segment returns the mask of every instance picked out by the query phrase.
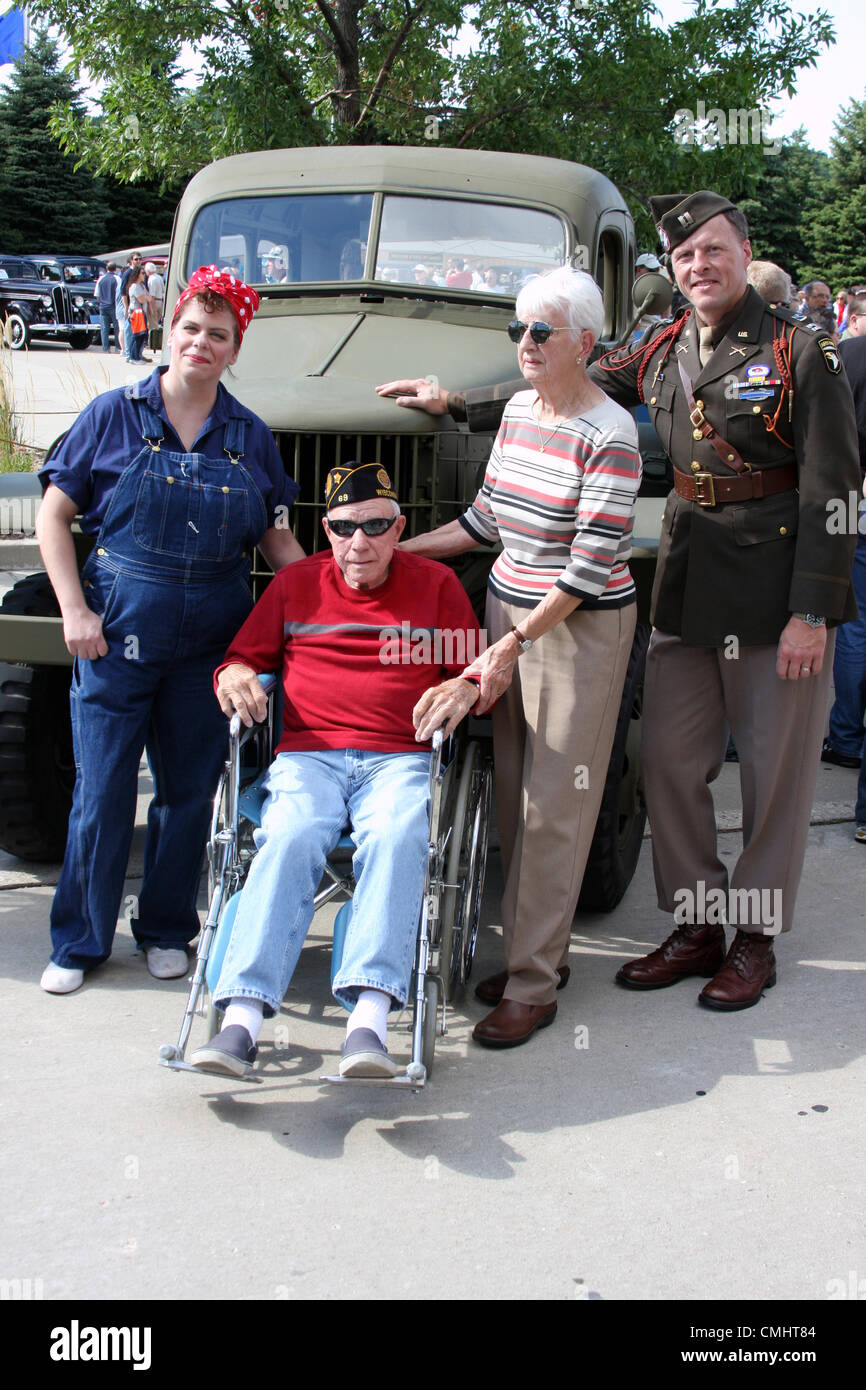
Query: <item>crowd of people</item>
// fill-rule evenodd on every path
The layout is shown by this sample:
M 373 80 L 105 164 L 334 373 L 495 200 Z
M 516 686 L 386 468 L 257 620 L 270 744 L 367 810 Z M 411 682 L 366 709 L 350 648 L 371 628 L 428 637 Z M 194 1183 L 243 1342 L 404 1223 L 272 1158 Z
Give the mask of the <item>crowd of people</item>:
M 295 499 L 268 429 L 221 386 L 258 304 L 257 292 L 229 270 L 203 266 L 176 303 L 169 336 L 169 361 L 131 391 L 108 392 L 87 407 L 45 469 L 39 536 L 76 664 L 71 694 L 78 777 L 65 861 L 52 912 L 52 956 L 41 983 L 52 994 L 75 991 L 111 951 L 133 818 L 136 766 L 146 745 L 156 783 L 135 934 L 156 977 L 185 974 L 209 801 L 221 758 L 220 709 L 250 724 L 265 711 L 257 670 L 281 669 L 285 697 L 282 729 L 252 867 L 216 992 L 225 1020 L 192 1065 L 243 1076 L 254 1064 L 261 1021 L 278 1010 L 310 922 L 312 892 L 349 813 L 355 832 L 356 907 L 334 992 L 349 1011 L 341 1073 L 393 1077 L 386 1019 L 407 997 L 423 878 L 423 786 L 433 728 L 492 710 L 498 822 L 503 862 L 503 969 L 477 984 L 476 996 L 492 1008 L 472 1034 L 486 1048 L 517 1048 L 557 1018 L 557 993 L 568 984 L 570 931 L 608 766 L 638 609 L 629 560 L 641 466 L 631 408 L 644 403 L 675 469 L 660 536 L 645 691 L 643 756 L 658 904 L 675 926 L 660 948 L 619 968 L 618 984 L 647 992 L 700 976 L 702 1006 L 725 1012 L 753 1007 L 777 980 L 776 937 L 791 929 L 823 737 L 837 631 L 854 626 L 860 537 L 826 522 L 831 503 L 862 488 L 863 401 L 849 386 L 847 350 L 823 324 L 793 314 L 784 271 L 753 259 L 746 219 L 726 197 L 707 190 L 653 198 L 652 210 L 685 311 L 648 326 L 640 339 L 593 361 L 605 314 L 593 277 L 566 266 L 534 277 L 520 291 L 509 330 L 521 376 L 491 388 L 451 391 L 430 377 L 384 383 L 379 395 L 498 434 L 477 497 L 457 520 L 409 540 L 392 480 L 379 463 L 347 463 L 327 475 L 324 528 L 331 548 L 308 559 L 274 516 Z M 487 648 L 469 665 L 383 666 L 375 641 L 394 624 L 475 631 L 475 618 L 443 558 L 499 542 L 486 597 Z M 744 851 L 730 868 L 719 855 L 711 788 L 732 732 L 740 758 Z M 118 288 L 127 323 L 154 298 L 139 256 Z M 277 575 L 253 612 L 246 578 L 251 546 L 259 544 Z M 76 514 L 97 544 L 79 580 L 69 530 Z M 847 330 L 858 338 L 866 300 L 849 296 Z M 471 282 L 472 270 L 456 257 L 450 274 Z M 647 252 L 637 268 L 657 274 L 661 263 Z
M 99 308 L 102 352 L 121 352 L 127 362 L 138 363 L 150 360 L 145 356 L 145 349 L 151 332 L 162 327 L 166 283 L 156 264 L 152 261 L 144 262 L 140 252 L 131 252 L 125 268 L 120 269 L 115 261 L 107 262 L 105 271 L 95 283 L 94 293 Z

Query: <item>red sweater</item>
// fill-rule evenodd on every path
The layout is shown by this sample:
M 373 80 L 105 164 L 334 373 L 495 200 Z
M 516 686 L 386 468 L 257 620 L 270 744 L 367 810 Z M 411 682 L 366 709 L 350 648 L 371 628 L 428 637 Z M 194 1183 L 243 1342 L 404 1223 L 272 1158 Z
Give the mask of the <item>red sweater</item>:
M 286 566 L 277 574 L 234 639 L 214 678 L 230 663 L 243 663 L 259 673 L 282 670 L 284 696 L 282 734 L 277 751 L 354 748 L 385 752 L 419 751 L 410 714 L 426 689 L 458 674 L 481 652 L 480 631 L 466 593 L 452 571 L 438 562 L 395 550 L 387 579 L 375 589 L 362 591 L 348 587 L 329 550 Z

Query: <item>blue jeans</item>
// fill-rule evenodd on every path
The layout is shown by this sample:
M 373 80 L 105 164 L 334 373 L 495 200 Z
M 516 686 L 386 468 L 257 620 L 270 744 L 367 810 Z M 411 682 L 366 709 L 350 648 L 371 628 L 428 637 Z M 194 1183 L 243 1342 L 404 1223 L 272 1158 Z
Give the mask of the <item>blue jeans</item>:
M 429 752 L 387 753 L 346 749 L 279 754 L 268 772 L 261 827 L 254 833 L 258 852 L 249 871 L 214 997 L 222 1008 L 233 998 L 261 999 L 267 1018 L 279 1011 L 313 917 L 313 900 L 321 879 L 325 860 L 349 819 L 356 848 L 353 861 L 356 889 L 340 969 L 332 984 L 336 999 L 351 1010 L 361 989 L 370 988 L 389 994 L 400 1008 L 408 997 L 423 891 L 428 839 Z
M 116 347 L 120 346 L 118 327 L 114 306 L 100 306 L 100 317 L 101 347 L 104 352 L 109 350 L 112 331 L 114 336 Z
M 835 696 L 829 719 L 829 743 L 836 751 L 859 758 L 864 739 L 864 713 L 866 709 L 866 535 L 858 535 L 852 573 L 852 580 L 860 615 L 856 621 L 844 623 L 838 628 L 833 669 Z
M 855 809 L 855 826 L 866 825 L 866 735 L 861 750 L 861 766 L 858 780 L 857 795 Z
M 109 573 L 92 558 L 84 572 L 95 607 L 103 608 L 108 654 L 96 661 L 76 661 L 70 693 L 76 775 L 65 858 L 51 912 L 52 960 L 61 966 L 90 970 L 109 957 L 119 911 L 135 819 L 139 762 L 145 745 L 156 791 L 148 812 L 142 887 L 125 905 L 135 939 L 141 947 L 183 948 L 199 932 L 196 897 L 213 796 L 225 754 L 225 719 L 213 692 L 212 675 L 223 654 L 227 639 L 249 612 L 249 589 L 242 578 L 224 583 L 166 583 Z

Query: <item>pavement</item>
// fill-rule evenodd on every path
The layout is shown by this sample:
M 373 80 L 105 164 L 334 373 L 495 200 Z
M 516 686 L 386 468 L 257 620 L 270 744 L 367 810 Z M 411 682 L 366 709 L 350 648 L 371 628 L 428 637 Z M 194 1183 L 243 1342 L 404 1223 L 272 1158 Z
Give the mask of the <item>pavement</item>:
M 101 348 L 92 346 L 84 351 L 74 351 L 62 343 L 33 342 L 27 350 L 13 353 L 3 349 L 5 362 L 11 367 L 14 396 L 25 442 L 45 450 L 70 425 L 91 398 L 110 388 L 130 384 L 148 374 L 153 364 L 147 361 L 139 365 L 126 363 L 121 353 L 103 353 Z
M 669 924 L 655 906 L 649 842 L 624 901 L 613 914 L 577 917 L 569 956 L 573 973 L 554 1024 L 523 1047 L 502 1052 L 481 1049 L 469 1037 L 484 1009 L 471 995 L 452 1011 L 430 1084 L 418 1093 L 378 1086 L 328 1086 L 319 1077 L 335 1069 L 346 1020 L 328 992 L 330 906 L 317 917 L 280 1016 L 264 1026 L 258 1085 L 170 1071 L 157 1064 L 159 1045 L 178 1036 L 187 982 L 154 981 L 134 947 L 128 918 L 138 889 L 147 779 L 143 773 L 134 853 L 113 955 L 74 996 L 47 996 L 37 986 L 49 952 L 47 923 L 56 869 L 0 860 L 3 1164 L 0 1280 L 30 1282 L 44 1300 L 207 1300 L 616 1301 L 705 1305 L 707 1318 L 733 1318 L 709 1305 L 791 1300 L 786 1321 L 812 1321 L 819 1304 L 866 1297 L 864 1046 L 866 850 L 852 839 L 856 772 L 821 766 L 794 931 L 778 942 L 779 982 L 753 1009 L 726 1015 L 698 1007 L 699 980 L 648 994 L 619 989 L 612 981 L 620 963 L 658 945 Z M 501 966 L 500 864 L 492 852 L 474 979 Z M 714 787 L 722 857 L 732 864 L 739 850 L 737 765 L 727 765 Z M 626 1310 L 614 1356 L 628 1359 L 632 1311 Z M 394 1031 L 391 1049 L 408 1056 L 408 1035 Z

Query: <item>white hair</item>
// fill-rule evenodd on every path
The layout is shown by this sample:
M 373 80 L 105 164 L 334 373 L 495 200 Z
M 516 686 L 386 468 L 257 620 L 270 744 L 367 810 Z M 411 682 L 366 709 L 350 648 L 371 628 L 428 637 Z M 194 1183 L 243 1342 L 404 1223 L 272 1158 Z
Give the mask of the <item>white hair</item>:
M 517 317 L 527 322 L 531 317 L 561 316 L 574 332 L 591 331 L 594 343 L 602 334 L 604 323 L 604 304 L 600 290 L 590 274 L 567 266 L 562 266 L 536 277 L 519 292 L 516 302 Z

